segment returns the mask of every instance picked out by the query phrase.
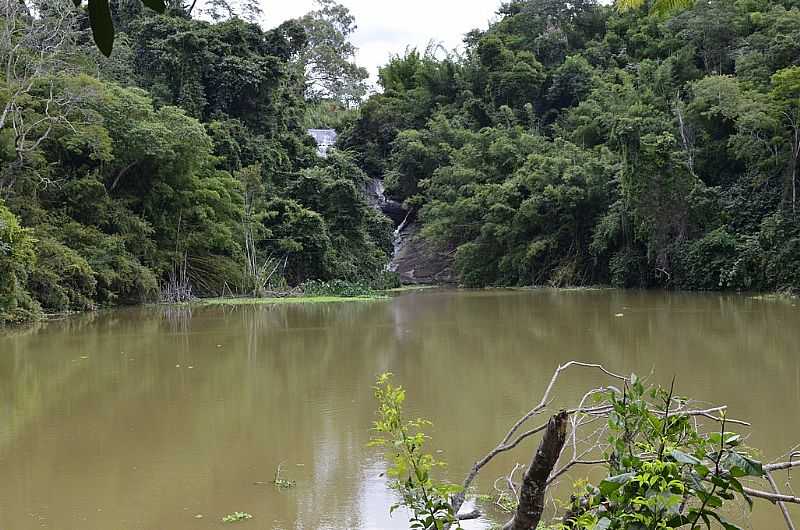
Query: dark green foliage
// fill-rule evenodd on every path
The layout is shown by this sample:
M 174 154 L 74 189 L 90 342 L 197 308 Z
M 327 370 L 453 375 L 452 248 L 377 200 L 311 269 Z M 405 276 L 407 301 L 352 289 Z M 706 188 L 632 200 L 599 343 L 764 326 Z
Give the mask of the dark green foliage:
M 51 49 L 36 50 L 39 42 L 73 30 L 45 9 L 41 20 L 33 21 L 19 7 L 5 11 L 18 18 L 19 31 L 39 32 L 12 51 L 3 47 L 2 54 L 23 53 L 31 69 L 0 73 L 0 107 L 7 109 L 0 133 L 0 197 L 7 199 L 0 209 L 0 321 L 19 321 L 35 317 L 39 311 L 60 312 L 159 299 L 159 292 L 173 286 L 200 296 L 282 289 L 312 279 L 381 280 L 392 246 L 390 221 L 366 205 L 364 191 L 367 178 L 345 153 L 335 153 L 326 160 L 317 158 L 313 139 L 305 133 L 305 76 L 295 61 L 308 42 L 306 32 L 295 20 L 268 31 L 236 17 L 216 24 L 189 18 L 187 6 L 176 1 L 167 15 L 157 15 L 133 4 L 114 3 L 111 10 L 118 28 L 118 50 L 111 59 L 100 59 L 78 33 L 67 33 L 63 50 L 50 58 Z M 16 124 L 34 124 L 19 135 L 11 126 L 12 115 Z M 69 9 L 66 16 L 77 28 L 79 12 Z M 28 71 L 38 78 L 20 79 Z M 343 121 L 353 112 L 341 111 Z
M 36 249 L 37 255 L 36 266 L 31 270 L 28 279 L 28 288 L 46 312 L 63 312 L 73 310 L 84 310 L 94 308 L 93 298 L 96 292 L 96 282 L 92 269 L 86 260 L 74 250 L 51 238 L 44 234 L 37 234 L 38 238 Z
M 266 213 L 262 222 L 267 234 L 265 245 L 273 255 L 284 256 L 287 264 L 286 276 L 290 283 L 298 283 L 311 279 L 325 279 L 370 280 L 378 276 L 385 265 L 392 250 L 391 236 L 392 222 L 368 206 L 363 191 L 366 184 L 366 176 L 350 159 L 346 153 L 334 152 L 321 165 L 301 171 L 290 180 L 284 197 L 274 199 L 265 206 Z
M 608 283 L 616 286 L 756 290 L 798 289 L 798 174 L 800 170 L 800 74 L 797 47 L 800 19 L 797 3 L 712 0 L 662 18 L 638 8 L 624 12 L 590 1 L 565 4 L 546 0 L 518 0 L 502 5 L 498 20 L 486 30 L 468 33 L 464 55 L 456 59 L 410 53 L 394 59 L 380 72 L 384 92 L 369 99 L 343 139 L 369 175 L 384 175 L 388 193 L 419 212 L 423 235 L 454 257 L 454 269 L 465 286 Z M 432 73 L 448 72 L 447 83 L 431 83 Z
M 300 285 L 305 295 L 312 296 L 335 296 L 350 297 L 365 296 L 375 293 L 369 284 L 362 282 L 354 282 L 343 280 L 322 281 L 318 280 L 311 280 Z

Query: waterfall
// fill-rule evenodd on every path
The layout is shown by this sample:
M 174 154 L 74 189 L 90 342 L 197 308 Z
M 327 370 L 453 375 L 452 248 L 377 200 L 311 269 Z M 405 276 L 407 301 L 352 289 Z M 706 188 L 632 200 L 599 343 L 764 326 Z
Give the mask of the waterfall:
M 398 263 L 396 262 L 396 258 L 403 247 L 409 234 L 407 229 L 409 226 L 412 212 L 408 211 L 402 222 L 398 225 L 393 234 L 393 254 L 388 267 L 389 271 L 394 272 L 398 272 Z
M 366 182 L 365 189 L 365 194 L 369 205 L 378 210 L 391 219 L 396 227 L 394 231 L 393 242 L 393 252 L 388 269 L 395 272 L 397 268 L 395 258 L 402 247 L 406 238 L 406 230 L 411 218 L 411 212 L 404 209 L 402 204 L 386 197 L 383 179 L 378 178 L 371 178 Z
M 418 237 L 420 227 L 413 210 L 406 210 L 401 203 L 386 196 L 383 179 L 371 178 L 364 184 L 364 191 L 368 204 L 388 217 L 394 222 L 395 228 L 393 238 L 393 254 L 387 269 L 399 275 L 403 283 L 420 284 L 452 283 L 453 279 L 450 269 L 452 259 L 450 255 L 437 252 L 436 249 Z

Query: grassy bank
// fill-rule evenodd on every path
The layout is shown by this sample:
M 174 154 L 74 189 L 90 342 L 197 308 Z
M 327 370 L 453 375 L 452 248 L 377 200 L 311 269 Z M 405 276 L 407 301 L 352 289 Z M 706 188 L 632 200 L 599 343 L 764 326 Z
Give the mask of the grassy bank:
M 200 299 L 187 303 L 190 305 L 200 305 L 204 306 L 219 305 L 230 306 L 253 305 L 275 305 L 298 304 L 338 303 L 343 302 L 359 302 L 385 300 L 389 299 L 389 296 L 382 294 L 374 294 L 370 295 L 348 296 L 298 296 L 255 298 L 216 298 Z

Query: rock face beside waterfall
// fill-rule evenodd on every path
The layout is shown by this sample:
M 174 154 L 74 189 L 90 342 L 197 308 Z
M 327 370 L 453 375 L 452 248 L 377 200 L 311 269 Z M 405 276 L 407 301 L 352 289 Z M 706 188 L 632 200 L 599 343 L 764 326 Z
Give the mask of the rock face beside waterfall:
M 384 193 L 383 180 L 374 178 L 367 183 L 365 190 L 366 197 L 371 206 L 381 211 L 395 223 L 396 229 L 394 239 L 394 253 L 389 267 L 391 271 L 398 273 L 403 284 L 430 284 L 453 283 L 455 280 L 451 272 L 452 257 L 437 251 L 419 236 L 419 224 L 407 210 L 398 202 L 387 198 Z
M 448 255 L 437 251 L 419 236 L 419 224 L 415 221 L 399 227 L 395 234 L 395 250 L 390 265 L 390 270 L 399 274 L 402 284 L 438 284 L 455 283 L 456 279 L 452 273 L 452 257 Z

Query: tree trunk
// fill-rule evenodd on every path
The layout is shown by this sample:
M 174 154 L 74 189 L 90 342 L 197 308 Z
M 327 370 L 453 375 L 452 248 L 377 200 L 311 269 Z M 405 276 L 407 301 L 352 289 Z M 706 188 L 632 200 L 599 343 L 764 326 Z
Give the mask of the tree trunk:
M 503 530 L 535 530 L 542 516 L 548 479 L 557 462 L 566 439 L 566 428 L 568 416 L 565 411 L 561 411 L 550 419 L 544 435 L 530 466 L 525 474 L 521 488 L 519 503 L 512 519 L 504 525 Z

